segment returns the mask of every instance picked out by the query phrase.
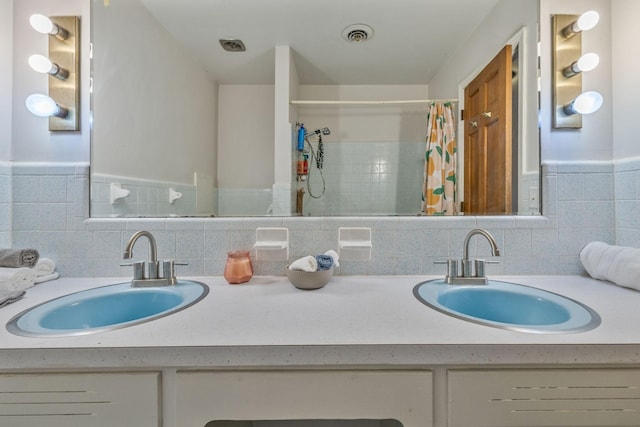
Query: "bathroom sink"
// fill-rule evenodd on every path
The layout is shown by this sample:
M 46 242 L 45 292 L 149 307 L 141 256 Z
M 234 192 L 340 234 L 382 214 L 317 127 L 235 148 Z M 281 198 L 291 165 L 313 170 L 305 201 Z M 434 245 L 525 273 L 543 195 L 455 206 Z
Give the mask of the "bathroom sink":
M 66 295 L 35 306 L 13 317 L 7 324 L 7 329 L 16 335 L 39 337 L 43 336 L 56 337 L 87 334 L 127 327 L 157 319 L 187 308 L 205 297 L 210 289 L 204 284 L 193 281 L 179 281 L 176 285 L 159 287 L 132 287 L 130 282 L 90 289 Z
M 600 318 L 597 313 L 585 305 L 572 299 L 554 293 L 531 287 L 508 282 L 489 280 L 487 285 L 450 285 L 441 280 L 432 280 L 417 284 L 414 289 L 414 294 L 418 300 L 430 307 L 448 315 L 479 324 L 523 332 L 542 333 L 571 333 L 587 331 L 600 325 Z

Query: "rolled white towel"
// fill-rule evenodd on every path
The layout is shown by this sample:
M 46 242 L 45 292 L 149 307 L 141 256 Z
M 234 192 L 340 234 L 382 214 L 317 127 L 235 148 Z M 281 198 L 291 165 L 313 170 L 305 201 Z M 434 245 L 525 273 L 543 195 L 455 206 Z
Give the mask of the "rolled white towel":
M 54 261 L 50 259 L 46 258 L 40 258 L 36 264 L 33 268 L 35 270 L 37 277 L 48 276 L 55 272 L 56 265 Z
M 325 252 L 325 255 L 331 256 L 333 260 L 333 264 L 335 267 L 339 267 L 339 257 L 338 253 L 334 250 L 329 250 Z
M 640 249 L 629 247 L 610 245 L 603 242 L 591 242 L 584 247 L 580 253 L 580 259 L 585 269 L 590 276 L 596 279 L 602 280 L 606 280 L 621 286 L 640 290 Z
M 2 267 L 0 270 L 0 290 L 7 291 L 21 291 L 30 288 L 35 284 L 36 276 L 36 272 L 31 268 L 24 267 L 18 268 L 8 268 Z
M 308 271 L 317 271 L 317 262 L 314 256 L 309 255 L 301 258 L 293 262 L 289 266 L 289 270 Z

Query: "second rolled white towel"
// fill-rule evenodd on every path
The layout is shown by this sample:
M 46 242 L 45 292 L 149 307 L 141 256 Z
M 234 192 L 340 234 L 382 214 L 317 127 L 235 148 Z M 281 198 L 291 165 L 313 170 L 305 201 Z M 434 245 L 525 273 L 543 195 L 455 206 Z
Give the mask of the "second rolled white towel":
M 38 277 L 51 275 L 55 272 L 56 266 L 55 262 L 48 258 L 40 258 L 36 264 L 33 268 L 35 270 Z
M 301 258 L 293 262 L 289 266 L 289 270 L 308 271 L 317 271 L 318 266 L 315 257 L 309 255 Z
M 591 242 L 584 247 L 580 253 L 580 259 L 585 269 L 590 276 L 596 279 L 609 281 L 621 286 L 640 290 L 640 249 L 629 247 L 611 245 L 601 242 Z

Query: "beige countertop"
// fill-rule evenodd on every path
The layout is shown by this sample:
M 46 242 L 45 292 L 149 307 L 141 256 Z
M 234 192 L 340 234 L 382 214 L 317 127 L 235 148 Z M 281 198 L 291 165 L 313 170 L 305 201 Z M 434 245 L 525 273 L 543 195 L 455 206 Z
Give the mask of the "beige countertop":
M 448 316 L 425 306 L 414 297 L 412 291 L 415 284 L 437 277 L 429 276 L 335 276 L 323 289 L 304 291 L 294 288 L 285 277 L 255 277 L 246 284 L 230 285 L 221 277 L 187 277 L 207 284 L 211 290 L 203 300 L 185 310 L 160 319 L 126 328 L 93 334 L 58 338 L 20 337 L 0 328 L 0 370 L 67 369 L 114 369 L 173 367 L 180 368 L 398 366 L 441 365 L 582 364 L 632 365 L 640 363 L 640 292 L 579 276 L 498 276 L 490 278 L 542 288 L 577 300 L 593 308 L 602 318 L 602 324 L 592 331 L 570 334 L 541 334 L 517 332 L 475 324 Z M 0 310 L 0 321 L 3 325 L 13 316 L 32 306 L 64 294 L 88 288 L 123 282 L 123 278 L 63 278 L 28 289 L 26 297 Z

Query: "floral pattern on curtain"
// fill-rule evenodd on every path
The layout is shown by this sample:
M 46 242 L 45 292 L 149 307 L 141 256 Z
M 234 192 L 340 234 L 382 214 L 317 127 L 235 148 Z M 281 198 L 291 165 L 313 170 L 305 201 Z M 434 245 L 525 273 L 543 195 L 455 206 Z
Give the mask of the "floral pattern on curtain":
M 427 130 L 425 164 L 422 199 L 422 212 L 427 215 L 453 215 L 457 213 L 456 204 L 456 167 L 457 149 L 455 135 L 455 122 L 453 108 L 451 103 L 431 103 L 427 117 Z

